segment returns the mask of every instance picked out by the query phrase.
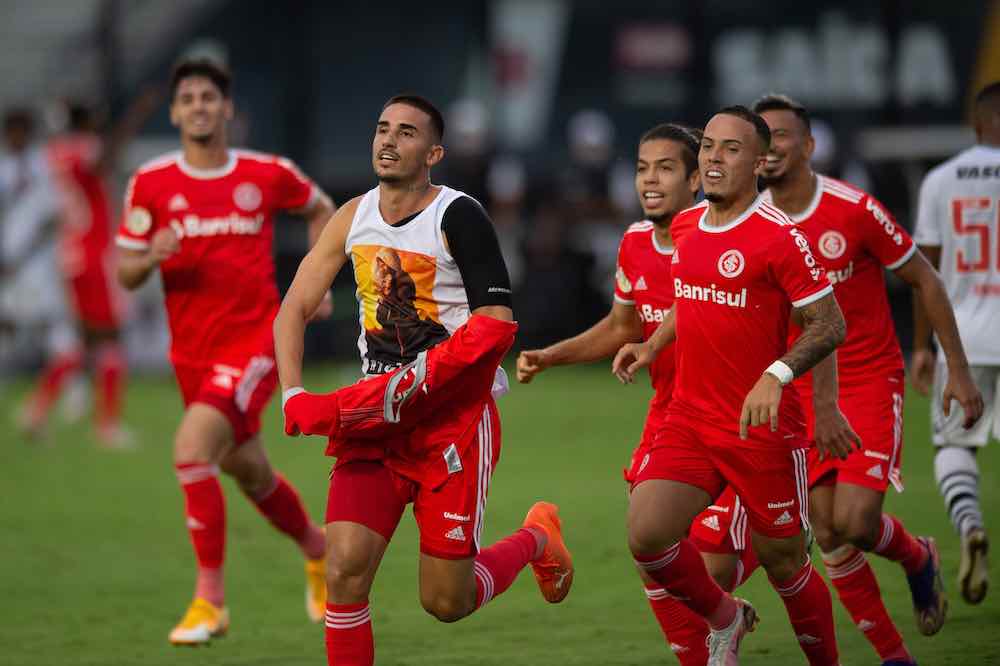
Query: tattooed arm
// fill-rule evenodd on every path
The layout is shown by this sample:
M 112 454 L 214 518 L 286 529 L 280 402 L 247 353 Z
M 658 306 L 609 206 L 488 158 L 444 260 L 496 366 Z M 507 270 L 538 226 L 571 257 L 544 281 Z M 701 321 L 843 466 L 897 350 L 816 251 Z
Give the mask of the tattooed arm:
M 839 306 L 832 293 L 796 310 L 795 316 L 802 321 L 802 333 L 789 350 L 780 360 L 792 370 L 794 376 L 798 377 L 812 368 L 844 341 L 846 333 L 846 325 Z M 777 431 L 779 406 L 783 387 L 777 376 L 766 371 L 747 395 L 743 405 L 740 421 L 740 437 L 746 439 L 748 435 L 748 428 L 769 423 L 772 432 Z M 837 455 L 836 451 L 825 451 L 831 455 Z

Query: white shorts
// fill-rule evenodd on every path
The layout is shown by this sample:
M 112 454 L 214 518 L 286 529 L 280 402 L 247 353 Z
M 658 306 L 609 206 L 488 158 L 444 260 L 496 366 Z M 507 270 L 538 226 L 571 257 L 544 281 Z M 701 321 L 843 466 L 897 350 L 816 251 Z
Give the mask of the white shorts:
M 964 410 L 953 400 L 950 416 L 944 416 L 941 398 L 947 378 L 946 365 L 942 362 L 937 364 L 932 395 L 931 418 L 934 446 L 984 447 L 992 435 L 994 439 L 1000 440 L 1000 366 L 971 366 L 970 370 L 974 381 L 982 394 L 984 402 L 984 411 L 982 416 L 972 428 L 967 430 L 963 428 Z

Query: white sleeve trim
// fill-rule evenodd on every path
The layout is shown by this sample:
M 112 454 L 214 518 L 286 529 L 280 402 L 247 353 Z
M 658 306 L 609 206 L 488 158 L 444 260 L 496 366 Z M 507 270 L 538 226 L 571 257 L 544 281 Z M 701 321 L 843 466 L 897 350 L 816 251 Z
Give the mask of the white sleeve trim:
M 616 294 L 614 294 L 614 301 L 623 304 L 630 305 L 634 305 L 635 301 L 633 300 L 627 300 L 622 298 Z
M 810 295 L 792 302 L 793 307 L 797 308 L 801 308 L 822 298 L 829 294 L 833 293 L 833 286 L 829 284 L 826 287 Z
M 283 409 L 288 400 L 296 395 L 306 392 L 304 388 L 300 386 L 296 386 L 285 390 L 282 394 L 282 407 Z
M 149 248 L 149 244 L 148 242 L 130 238 L 124 236 L 118 235 L 115 242 L 117 246 L 127 249 L 136 250 L 144 250 Z
M 915 242 L 904 254 L 900 259 L 890 264 L 886 265 L 886 268 L 890 270 L 895 270 L 899 268 L 909 260 L 913 256 L 917 249 Z

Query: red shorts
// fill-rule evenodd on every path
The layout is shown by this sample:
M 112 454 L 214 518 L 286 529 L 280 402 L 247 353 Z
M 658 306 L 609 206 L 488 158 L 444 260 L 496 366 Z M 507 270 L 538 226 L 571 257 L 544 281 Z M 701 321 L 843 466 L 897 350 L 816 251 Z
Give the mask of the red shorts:
M 689 537 L 702 552 L 730 554 L 750 549 L 748 515 L 739 498 L 730 486 L 727 486 L 720 496 L 694 520 L 689 531 Z
M 903 438 L 903 417 L 904 373 L 900 371 L 887 376 L 876 377 L 860 386 L 841 391 L 839 405 L 844 415 L 862 440 L 863 450 L 851 452 L 846 460 L 833 459 L 819 460 L 819 451 L 814 445 L 809 451 L 808 464 L 809 486 L 849 483 L 870 488 L 884 494 L 890 483 L 901 493 L 903 487 L 900 468 Z
M 799 448 L 790 443 L 767 447 L 757 442 L 749 445 L 736 434 L 701 421 L 671 412 L 650 450 L 646 466 L 640 466 L 634 485 L 650 479 L 674 480 L 703 489 L 712 497 L 720 496 L 726 485 L 730 485 L 739 496 L 748 515 L 749 528 L 763 535 L 774 538 L 783 538 L 797 535 L 807 523 L 806 448 Z
M 119 325 L 118 308 L 108 274 L 103 262 L 95 260 L 87 263 L 84 269 L 69 280 L 70 291 L 74 308 L 78 318 L 85 327 L 97 329 L 117 329 Z
M 347 521 L 361 524 L 390 540 L 408 503 L 413 503 L 413 510 L 420 534 L 420 549 L 422 553 L 442 559 L 466 559 L 478 555 L 490 481 L 500 455 L 501 441 L 499 415 L 494 403 L 490 400 L 474 432 L 474 439 L 453 468 L 457 467 L 440 486 L 431 487 L 397 473 L 378 460 L 353 460 L 336 465 L 331 476 L 326 511 L 326 523 Z
M 664 405 L 659 405 L 651 403 L 649 408 L 640 442 L 633 452 L 628 467 L 623 470 L 624 479 L 629 485 L 633 484 L 641 467 L 649 461 L 647 456 L 652 445 L 656 434 L 665 426 L 667 411 Z
M 219 363 L 199 365 L 174 363 L 174 369 L 185 407 L 195 403 L 207 404 L 221 411 L 232 426 L 236 445 L 241 444 L 260 432 L 260 415 L 277 386 L 278 379 L 275 361 L 271 355 L 262 354 L 251 357 L 242 367 Z

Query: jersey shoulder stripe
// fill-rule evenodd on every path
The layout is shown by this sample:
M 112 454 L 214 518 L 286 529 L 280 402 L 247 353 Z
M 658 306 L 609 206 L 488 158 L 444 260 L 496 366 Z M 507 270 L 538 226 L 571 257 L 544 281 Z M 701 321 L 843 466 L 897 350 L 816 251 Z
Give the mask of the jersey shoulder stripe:
M 628 227 L 625 233 L 627 234 L 645 232 L 653 229 L 653 223 L 649 221 L 641 221 L 632 224 Z
M 233 152 L 238 159 L 248 160 L 271 165 L 276 164 L 289 167 L 292 167 L 292 162 L 286 158 L 279 155 L 245 149 L 234 149 Z
M 866 195 L 866 193 L 854 187 L 843 182 L 832 179 L 828 177 L 823 177 L 823 192 L 857 205 Z
M 793 224 L 791 220 L 788 216 L 768 202 L 761 201 L 758 206 L 757 211 L 761 216 L 770 221 L 782 226 L 791 225 Z
M 692 206 L 677 213 L 675 218 L 683 215 L 691 213 L 695 211 L 702 211 L 708 207 L 709 202 L 703 199 L 703 200 Z
M 173 151 L 159 156 L 145 162 L 138 167 L 135 172 L 136 176 L 159 170 L 173 165 L 177 163 L 181 155 L 181 151 Z

